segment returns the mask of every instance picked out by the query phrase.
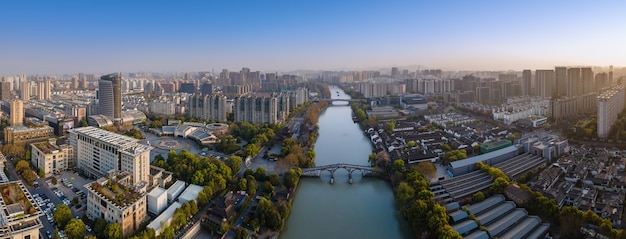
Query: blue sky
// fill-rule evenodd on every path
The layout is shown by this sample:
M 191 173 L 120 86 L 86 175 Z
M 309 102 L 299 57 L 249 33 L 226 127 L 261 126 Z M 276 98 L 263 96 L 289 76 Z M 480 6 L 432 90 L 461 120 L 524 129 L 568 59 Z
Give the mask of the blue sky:
M 580 1 L 381 1 L 292 0 L 288 1 L 3 1 L 0 5 L 0 75 L 23 73 L 52 73 L 153 71 L 158 72 L 220 70 L 224 68 L 235 70 L 244 67 L 264 71 L 363 69 L 397 66 L 419 65 L 454 70 L 510 70 L 550 68 L 556 65 L 607 65 L 626 66 L 626 1 L 601 2 Z

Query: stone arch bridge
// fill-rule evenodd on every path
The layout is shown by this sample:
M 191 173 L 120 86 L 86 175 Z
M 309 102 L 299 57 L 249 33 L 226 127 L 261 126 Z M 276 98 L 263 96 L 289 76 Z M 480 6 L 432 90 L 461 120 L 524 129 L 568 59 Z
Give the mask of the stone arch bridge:
M 360 171 L 363 176 L 374 176 L 375 173 L 381 173 L 385 171 L 383 169 L 366 166 L 356 165 L 350 164 L 341 163 L 335 164 L 328 165 L 309 168 L 302 168 L 302 176 L 315 177 L 320 177 L 323 171 L 329 171 L 331 176 L 330 183 L 334 183 L 334 173 L 339 169 L 343 169 L 348 172 L 349 176 L 349 183 L 352 183 L 352 173 L 356 171 Z

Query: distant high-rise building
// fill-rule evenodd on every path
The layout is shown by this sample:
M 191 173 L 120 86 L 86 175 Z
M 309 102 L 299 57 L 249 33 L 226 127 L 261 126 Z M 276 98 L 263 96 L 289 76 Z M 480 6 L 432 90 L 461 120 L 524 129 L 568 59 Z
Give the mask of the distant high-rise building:
M 45 99 L 45 95 L 44 90 L 45 92 L 44 82 L 40 81 L 38 82 L 37 83 L 37 96 L 39 100 L 43 100 Z
M 276 82 L 276 73 L 266 73 L 265 76 L 267 82 Z
M 43 80 L 45 81 L 41 81 L 37 82 L 37 95 L 39 100 L 45 100 L 50 99 L 50 92 L 51 88 L 50 81 L 48 80 Z
M 619 113 L 624 109 L 626 97 L 625 92 L 624 86 L 617 86 L 605 92 L 597 97 L 597 133 L 599 138 L 606 138 L 608 135 L 612 126 L 615 122 Z
M 499 74 L 498 78 L 500 82 L 501 81 L 505 82 L 508 81 L 517 81 L 517 74 L 512 74 L 513 73 L 509 74 Z
M 537 90 L 537 95 L 542 97 L 544 98 L 548 98 L 552 97 L 555 93 L 554 88 L 554 84 L 555 74 L 554 70 L 536 70 L 536 74 L 535 74 L 537 86 L 536 88 Z
M 5 101 L 9 101 L 11 98 L 11 93 L 10 95 L 11 90 L 10 87 L 11 87 L 9 82 L 1 82 L 0 85 L 0 100 Z
M 522 75 L 522 80 L 521 84 L 522 88 L 522 95 L 527 96 L 533 95 L 532 94 L 532 86 L 531 82 L 532 78 L 532 74 L 531 70 L 523 70 Z
M 195 93 L 196 91 L 196 85 L 195 87 L 194 83 L 180 83 L 180 88 L 179 92 L 190 93 Z
M 595 80 L 594 89 L 597 93 L 601 89 L 610 86 L 609 78 L 607 73 L 603 72 L 595 75 Z
M 29 101 L 30 99 L 31 89 L 31 85 L 29 81 L 23 81 L 22 84 L 20 94 L 21 92 L 21 99 L 24 101 Z
M 189 117 L 199 118 L 205 120 L 214 120 L 224 122 L 227 120 L 226 115 L 227 110 L 226 97 L 222 95 L 195 94 L 189 97 Z
M 10 104 L 10 120 L 9 124 L 14 127 L 23 125 L 24 112 L 23 103 L 21 100 L 12 100 Z
M 568 88 L 569 84 L 567 76 L 567 68 L 565 67 L 555 67 L 555 89 L 557 96 L 568 96 Z
M 613 80 L 613 65 L 610 65 L 609 68 L 608 79 L 609 77 L 608 82 L 609 80 L 609 85 L 612 85 L 616 83 Z
M 122 107 L 121 90 L 121 73 L 115 73 L 111 74 L 102 76 L 99 81 L 98 94 L 99 100 L 99 104 L 98 108 L 100 114 L 113 118 L 114 122 L 119 124 L 121 121 L 121 111 Z
M 395 78 L 399 76 L 400 75 L 399 68 L 397 67 L 392 67 L 391 72 L 391 77 Z
M 583 67 L 585 68 L 581 68 L 581 80 L 583 84 L 582 94 L 586 94 L 594 91 L 595 88 L 594 83 L 594 72 L 593 72 L 591 67 Z
M 73 90 L 77 90 L 79 87 L 78 82 L 78 78 L 74 77 L 72 77 L 72 84 L 71 89 Z
M 79 88 L 85 90 L 88 88 L 88 83 L 86 82 L 88 82 L 86 78 L 82 78 L 81 80 L 80 78 L 79 84 Z
M 43 82 L 44 86 L 44 99 L 46 99 L 46 100 L 51 98 L 51 93 L 52 89 L 50 80 L 46 80 Z
M 575 96 L 582 95 L 584 91 L 583 90 L 583 83 L 581 75 L 581 68 L 569 68 L 567 72 L 569 85 L 568 88 L 568 96 Z
M 209 83 L 204 83 L 203 85 L 202 83 L 201 90 L 201 94 L 208 95 L 212 95 L 213 93 L 213 85 Z

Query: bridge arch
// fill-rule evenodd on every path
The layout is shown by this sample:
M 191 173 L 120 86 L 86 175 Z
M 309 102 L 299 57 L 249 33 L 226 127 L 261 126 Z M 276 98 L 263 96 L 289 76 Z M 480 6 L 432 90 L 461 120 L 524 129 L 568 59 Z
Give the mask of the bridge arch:
M 351 184 L 352 182 L 352 174 L 356 171 L 360 171 L 362 176 L 371 176 L 375 172 L 382 172 L 382 170 L 378 168 L 374 168 L 367 166 L 356 165 L 346 164 L 341 163 L 339 164 L 335 164 L 310 168 L 306 168 L 302 169 L 303 172 L 303 176 L 311 176 L 320 177 L 324 171 L 328 171 L 331 175 L 331 183 L 335 182 L 334 181 L 334 174 L 337 170 L 342 169 L 349 173 L 349 178 Z

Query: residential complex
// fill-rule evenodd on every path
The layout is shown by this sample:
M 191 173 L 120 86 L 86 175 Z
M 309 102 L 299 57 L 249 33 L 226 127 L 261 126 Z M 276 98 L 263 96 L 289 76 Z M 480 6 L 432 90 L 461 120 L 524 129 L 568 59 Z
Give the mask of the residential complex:
M 246 96 L 236 97 L 234 100 L 234 106 L 233 110 L 234 114 L 234 121 L 237 122 L 264 123 L 276 123 L 283 122 L 287 117 L 289 112 L 279 110 L 279 103 L 288 105 L 288 97 L 283 95 L 279 96 Z
M 231 110 L 227 110 L 226 96 L 220 95 L 195 94 L 190 96 L 188 100 L 189 104 L 189 116 L 206 120 L 213 120 L 222 122 L 226 122 L 226 113 Z
M 617 86 L 603 93 L 597 97 L 597 106 L 598 110 L 597 115 L 597 133 L 599 138 L 607 138 L 613 124 L 616 120 L 619 113 L 621 113 L 624 108 L 626 99 L 624 86 Z
M 108 174 L 109 170 L 125 171 L 131 174 L 132 185 L 145 185 L 149 182 L 150 164 L 150 152 L 152 147 L 141 144 L 135 139 L 90 126 L 70 130 L 69 143 L 74 147 L 75 156 L 78 160 L 77 165 L 78 169 L 91 176 L 96 177 L 102 177 Z

